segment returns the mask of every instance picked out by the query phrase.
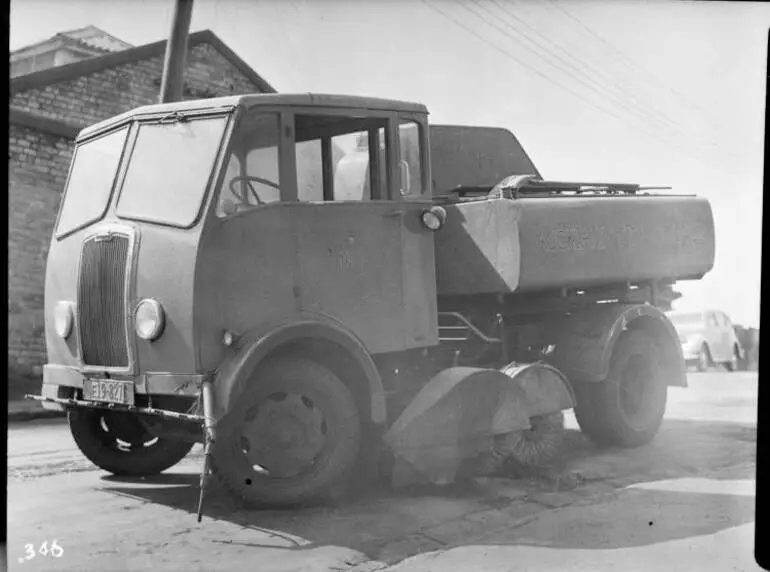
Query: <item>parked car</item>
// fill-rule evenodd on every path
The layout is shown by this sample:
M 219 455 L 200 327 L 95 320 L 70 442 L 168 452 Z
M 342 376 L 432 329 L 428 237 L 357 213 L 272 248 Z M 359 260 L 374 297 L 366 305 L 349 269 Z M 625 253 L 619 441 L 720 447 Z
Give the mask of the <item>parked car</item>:
M 740 360 L 744 357 L 744 353 L 732 323 L 729 318 L 724 312 L 717 310 L 708 310 L 699 312 L 689 312 L 677 311 L 669 312 L 668 316 L 678 333 L 685 359 L 688 365 L 695 365 L 699 371 L 704 371 L 713 366 L 723 364 L 728 371 L 736 371 Z

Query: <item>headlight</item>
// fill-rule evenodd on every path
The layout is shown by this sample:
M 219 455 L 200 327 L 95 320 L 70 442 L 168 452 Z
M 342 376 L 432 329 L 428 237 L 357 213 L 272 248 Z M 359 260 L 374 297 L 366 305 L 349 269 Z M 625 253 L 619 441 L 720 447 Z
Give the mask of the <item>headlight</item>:
M 158 338 L 164 330 L 165 320 L 164 312 L 160 303 L 152 299 L 144 299 L 137 305 L 135 313 L 135 329 L 138 336 L 144 340 L 148 341 L 152 341 Z
M 66 301 L 58 301 L 55 307 L 54 314 L 54 328 L 57 334 L 63 339 L 67 339 L 70 335 L 73 329 L 74 315 L 72 304 Z
M 444 208 L 438 206 L 434 206 L 422 212 L 421 217 L 422 224 L 428 229 L 435 232 L 441 229 L 445 222 L 447 214 Z

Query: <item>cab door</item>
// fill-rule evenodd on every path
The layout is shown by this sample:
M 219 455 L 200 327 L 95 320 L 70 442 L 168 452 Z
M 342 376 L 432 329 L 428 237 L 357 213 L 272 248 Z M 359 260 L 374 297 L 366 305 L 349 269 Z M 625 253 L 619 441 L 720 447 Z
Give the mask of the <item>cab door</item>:
M 300 264 L 301 302 L 304 308 L 333 315 L 351 328 L 372 352 L 389 352 L 436 345 L 438 341 L 434 233 L 422 225 L 421 214 L 431 204 L 425 121 L 421 116 L 399 117 L 396 113 L 382 112 L 366 116 L 342 119 L 336 132 L 314 127 L 328 123 L 320 110 L 295 116 L 298 146 L 316 142 L 323 148 L 323 188 L 316 191 L 314 211 L 295 209 L 297 220 L 291 224 L 303 230 L 297 236 Z M 303 203 L 308 191 L 298 177 L 298 199 Z
M 393 156 L 396 188 L 391 191 L 393 199 L 399 202 L 402 210 L 401 228 L 402 284 L 405 316 L 420 316 L 424 319 L 419 323 L 411 321 L 409 335 L 414 338 L 429 340 L 431 345 L 438 343 L 437 290 L 435 251 L 435 234 L 422 224 L 421 213 L 430 206 L 432 197 L 428 131 L 427 125 L 423 117 L 396 116 L 391 125 L 391 138 L 395 144 Z

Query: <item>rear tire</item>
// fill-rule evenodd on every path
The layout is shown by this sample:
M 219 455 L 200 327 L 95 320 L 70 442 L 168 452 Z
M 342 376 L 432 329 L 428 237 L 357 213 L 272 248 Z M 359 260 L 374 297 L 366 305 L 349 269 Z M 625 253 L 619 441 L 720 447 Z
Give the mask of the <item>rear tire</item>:
M 582 431 L 591 439 L 601 445 L 630 448 L 644 445 L 652 440 L 662 424 L 667 398 L 667 387 L 659 361 L 660 351 L 650 336 L 640 330 L 628 330 L 622 333 L 612 354 L 608 379 L 602 382 L 581 384 L 576 390 L 577 403 L 575 409 L 575 414 Z
M 148 476 L 157 474 L 175 465 L 183 459 L 193 447 L 193 443 L 152 436 L 134 415 L 120 412 L 78 409 L 70 409 L 67 414 L 69 427 L 76 444 L 85 457 L 98 467 L 115 475 L 130 476 Z
M 361 425 L 355 400 L 343 382 L 330 370 L 315 362 L 300 358 L 278 358 L 261 365 L 235 406 L 222 421 L 212 456 L 214 472 L 229 491 L 250 507 L 286 507 L 328 500 L 345 485 L 358 457 L 361 440 Z
M 734 372 L 738 371 L 739 363 L 739 352 L 738 348 L 733 348 L 733 354 L 731 360 L 725 363 L 725 367 L 728 372 Z

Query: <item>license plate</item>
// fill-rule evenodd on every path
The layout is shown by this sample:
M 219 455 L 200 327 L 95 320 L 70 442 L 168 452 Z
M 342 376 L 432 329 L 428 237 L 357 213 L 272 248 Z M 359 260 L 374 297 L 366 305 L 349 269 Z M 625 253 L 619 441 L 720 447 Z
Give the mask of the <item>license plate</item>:
M 134 387 L 133 382 L 127 381 L 103 380 L 86 380 L 83 387 L 85 400 L 105 402 L 129 405 L 134 405 Z

